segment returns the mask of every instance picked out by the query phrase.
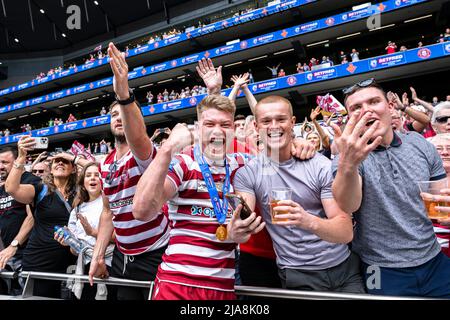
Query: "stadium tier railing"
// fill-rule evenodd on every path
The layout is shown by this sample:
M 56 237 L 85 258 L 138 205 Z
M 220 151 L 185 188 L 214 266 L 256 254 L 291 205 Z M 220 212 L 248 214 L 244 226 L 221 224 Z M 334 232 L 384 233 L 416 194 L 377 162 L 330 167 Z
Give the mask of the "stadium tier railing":
M 419 63 L 431 60 L 446 58 L 450 56 L 450 42 L 445 42 L 413 49 L 402 52 L 397 52 L 392 54 L 379 56 L 339 65 L 324 69 L 291 75 L 249 84 L 250 91 L 256 95 L 288 88 L 293 88 L 313 83 L 347 77 L 400 66 Z M 34 136 L 47 136 L 69 132 L 109 124 L 110 120 L 109 115 L 105 115 L 81 120 L 56 126 L 40 129 L 33 130 L 27 134 Z M 148 105 L 141 107 L 144 117 L 150 117 L 157 114 L 195 107 L 199 101 L 203 99 L 206 95 L 201 95 L 162 103 Z M 20 133 L 0 138 L 0 145 L 4 145 L 17 142 L 24 133 Z M 229 95 L 231 89 L 222 90 L 222 95 Z M 243 93 L 239 92 L 238 97 L 242 97 Z
M 319 0 L 289 0 L 277 4 L 254 10 L 245 14 L 220 21 L 197 28 L 188 32 L 173 36 L 172 37 L 141 46 L 141 47 L 129 50 L 127 56 L 131 57 L 149 52 L 178 43 L 202 36 L 240 24 L 246 23 L 250 21 L 263 18 L 267 16 L 318 1 Z M 27 82 L 6 88 L 0 90 L 0 97 L 5 96 L 11 93 L 20 91 L 52 81 L 70 76 L 84 71 L 93 69 L 109 63 L 109 57 L 97 59 L 95 61 L 76 66 L 75 68 L 62 70 L 62 72 L 46 76 L 39 79 L 34 79 Z
M 335 26 L 367 18 L 375 14 L 381 14 L 408 7 L 421 3 L 427 2 L 430 0 L 389 0 L 378 4 L 354 11 L 346 12 L 329 17 L 306 23 L 293 27 L 275 31 L 270 33 L 244 40 L 234 44 L 219 47 L 154 65 L 147 67 L 139 67 L 129 72 L 128 76 L 129 80 L 145 77 L 154 74 L 196 63 L 203 58 L 214 58 L 238 52 L 244 50 L 248 50 L 255 47 L 272 43 L 303 34 L 329 28 Z M 89 91 L 112 86 L 113 77 L 109 77 L 100 80 L 94 81 L 77 86 L 12 104 L 4 106 L 0 106 L 0 118 L 8 117 L 8 113 L 16 110 L 23 109 Z
M 235 294 L 239 296 L 249 296 L 282 299 L 320 300 L 424 300 L 427 298 L 415 297 L 384 296 L 365 294 L 339 293 L 331 292 L 304 291 L 296 290 L 277 289 L 265 287 L 243 286 L 235 286 Z M 84 275 L 65 274 L 25 271 L 16 273 L 10 272 L 0 272 L 0 278 L 5 278 L 9 279 L 21 277 L 26 279 L 22 295 L 15 299 L 26 299 L 33 298 L 34 279 L 41 279 L 59 281 L 78 281 L 84 283 L 90 282 L 88 276 Z M 125 286 L 149 288 L 149 300 L 151 299 L 154 287 L 154 281 L 137 281 L 110 277 L 105 279 L 94 278 L 94 283 L 100 284 Z M 45 297 L 38 297 L 41 299 Z

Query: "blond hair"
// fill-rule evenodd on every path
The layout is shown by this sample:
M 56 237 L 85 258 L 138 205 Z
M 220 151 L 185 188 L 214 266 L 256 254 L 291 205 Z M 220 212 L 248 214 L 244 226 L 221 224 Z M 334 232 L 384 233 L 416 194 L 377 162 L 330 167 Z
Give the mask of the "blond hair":
M 271 95 L 271 96 L 266 97 L 261 100 L 256 104 L 255 109 L 255 118 L 257 118 L 257 111 L 259 106 L 263 104 L 279 103 L 283 103 L 289 107 L 290 116 L 293 116 L 293 109 L 292 105 L 289 100 L 283 97 L 275 95 Z
M 220 95 L 207 95 L 197 106 L 197 113 L 198 119 L 200 119 L 202 112 L 209 109 L 217 109 L 217 110 L 226 112 L 231 114 L 233 118 L 236 110 L 236 107 L 234 103 L 227 97 Z

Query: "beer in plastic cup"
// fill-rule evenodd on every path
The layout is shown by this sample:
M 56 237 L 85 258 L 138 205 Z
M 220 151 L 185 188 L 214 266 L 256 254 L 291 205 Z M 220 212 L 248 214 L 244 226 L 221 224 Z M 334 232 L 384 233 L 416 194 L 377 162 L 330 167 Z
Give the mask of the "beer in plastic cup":
M 276 211 L 272 209 L 277 206 L 278 206 L 278 202 L 282 200 L 291 200 L 292 194 L 292 190 L 289 188 L 275 188 L 271 190 L 270 205 L 270 211 L 272 219 L 272 223 L 276 223 L 282 221 L 288 221 L 288 219 L 280 219 L 276 218 L 277 213 L 278 214 L 286 214 L 289 212 L 280 211 Z
M 437 201 L 436 196 L 440 196 L 440 190 L 448 187 L 448 182 L 446 178 L 441 180 L 433 181 L 419 181 L 418 183 L 420 191 L 421 196 L 423 201 L 429 218 L 432 219 L 436 219 L 447 218 L 449 214 L 439 212 L 434 208 L 437 206 L 450 206 L 450 203 L 443 201 Z

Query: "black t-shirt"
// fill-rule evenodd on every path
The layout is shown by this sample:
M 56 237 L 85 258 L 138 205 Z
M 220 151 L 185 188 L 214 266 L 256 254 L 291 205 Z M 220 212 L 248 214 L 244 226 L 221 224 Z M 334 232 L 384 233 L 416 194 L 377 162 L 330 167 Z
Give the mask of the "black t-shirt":
M 329 159 L 331 159 L 331 156 L 332 154 L 330 149 L 323 149 L 318 152 L 320 153 Z
M 5 247 L 8 247 L 17 235 L 18 234 L 23 222 L 27 215 L 26 210 L 26 205 L 16 201 L 5 191 L 4 185 L 0 187 L 0 223 L 1 239 Z M 24 172 L 21 177 L 20 184 L 28 184 L 37 185 L 41 182 L 40 178 L 28 172 Z M 21 245 L 25 247 L 25 243 Z M 16 253 L 19 254 L 20 250 Z
M 34 219 L 34 226 L 27 245 L 23 255 L 23 269 L 26 271 L 47 271 L 65 273 L 68 266 L 74 264 L 76 257 L 70 253 L 69 247 L 60 245 L 54 238 L 54 226 L 67 226 L 70 214 L 64 203 L 56 193 L 47 193 L 37 205 L 33 213 Z M 35 204 L 39 194 L 43 189 L 44 185 L 40 184 L 35 187 Z M 74 198 L 73 197 L 71 197 L 68 202 L 71 207 Z

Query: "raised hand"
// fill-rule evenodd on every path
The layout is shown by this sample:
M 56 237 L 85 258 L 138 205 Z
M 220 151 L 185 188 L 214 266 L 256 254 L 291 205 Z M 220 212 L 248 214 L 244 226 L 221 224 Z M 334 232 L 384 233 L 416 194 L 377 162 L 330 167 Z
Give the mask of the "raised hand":
M 403 93 L 402 98 L 402 102 L 404 106 L 409 106 L 409 101 L 407 93 L 405 93 L 407 92 Z
M 414 88 L 412 87 L 410 87 L 410 90 L 412 94 L 412 98 L 414 101 L 418 98 L 417 95 L 417 94 Z
M 320 106 L 317 106 L 315 109 L 311 109 L 310 117 L 311 121 L 312 121 L 316 120 L 318 115 L 321 114 L 321 110 Z
M 21 158 L 25 158 L 28 152 L 33 150 L 36 143 L 34 138 L 29 135 L 23 135 L 19 140 L 17 145 L 18 149 L 18 157 Z
M 222 75 L 222 66 L 219 66 L 216 71 L 211 59 L 207 59 L 203 58 L 203 59 L 199 61 L 198 66 L 195 67 L 199 75 L 203 80 L 208 90 L 208 94 L 220 94 L 221 87 L 223 82 Z
M 69 153 L 65 152 L 61 152 L 48 158 L 49 161 L 53 161 L 53 160 L 58 158 L 62 158 L 72 163 L 74 162 L 75 158 L 75 156 Z
M 231 78 L 231 79 L 234 83 L 234 86 L 237 87 L 242 87 L 246 86 L 249 81 L 249 74 L 247 73 L 243 74 L 242 76 L 242 74 L 238 76 L 234 75 Z
M 394 104 L 395 109 L 404 111 L 405 106 L 403 104 L 402 100 L 400 100 L 400 98 L 397 93 L 392 93 L 392 101 Z
M 128 66 L 125 60 L 125 54 L 119 51 L 115 45 L 111 42 L 108 47 L 107 51 L 110 58 L 110 65 L 114 75 L 113 80 L 113 85 L 114 91 L 119 100 L 124 100 L 129 98 L 128 70 Z
M 366 131 L 367 125 L 372 112 L 367 112 L 360 119 L 361 111 L 357 110 L 351 116 L 343 132 L 341 131 L 340 127 L 335 124 L 331 124 L 335 134 L 334 142 L 339 151 L 340 163 L 349 168 L 357 167 L 362 161 L 366 159 L 370 152 L 374 150 L 383 141 L 381 136 L 376 137 L 370 144 L 369 141 L 379 125 L 379 120 L 374 121 Z

